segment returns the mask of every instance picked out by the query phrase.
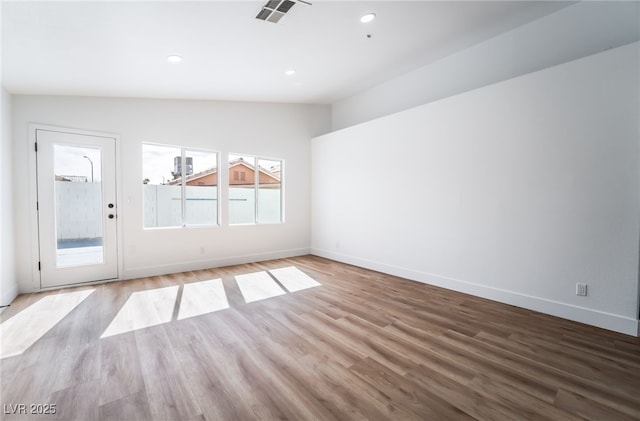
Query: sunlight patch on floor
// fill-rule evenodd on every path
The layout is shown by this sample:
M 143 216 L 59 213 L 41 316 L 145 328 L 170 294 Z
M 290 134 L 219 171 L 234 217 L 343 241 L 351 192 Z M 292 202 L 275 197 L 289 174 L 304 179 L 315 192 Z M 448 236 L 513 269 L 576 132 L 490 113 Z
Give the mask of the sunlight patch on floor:
M 266 271 L 257 272 L 235 276 L 237 284 L 246 303 L 253 302 L 277 296 L 287 294 L 269 275 Z
M 144 328 L 154 326 L 171 321 L 179 288 L 179 285 L 132 293 L 124 305 L 107 328 L 101 337 L 103 338 Z
M 213 279 L 142 291 L 132 293 L 100 338 L 108 337 L 141 329 L 211 313 L 226 309 L 230 307 L 222 279 Z M 287 294 L 285 290 L 277 282 L 281 283 L 291 292 L 302 290 L 322 285 L 295 267 L 292 266 L 268 271 L 273 275 L 265 271 L 239 275 L 234 277 L 245 302 L 249 303 Z
M 275 269 L 268 271 L 290 292 L 294 292 L 318 286 L 322 285 L 294 266 L 284 267 L 286 268 Z
M 94 288 L 78 291 L 48 295 L 42 298 L 0 324 L 0 359 L 22 354 L 26 350 L 58 323 L 90 295 L 94 292 Z
M 177 319 L 180 320 L 205 314 L 229 308 L 229 305 L 221 278 L 184 284 L 181 302 Z

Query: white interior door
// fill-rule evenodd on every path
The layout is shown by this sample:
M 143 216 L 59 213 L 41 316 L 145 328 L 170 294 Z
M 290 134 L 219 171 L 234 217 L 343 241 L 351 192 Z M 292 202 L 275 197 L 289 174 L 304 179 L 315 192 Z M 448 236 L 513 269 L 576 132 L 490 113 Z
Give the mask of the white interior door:
M 115 156 L 115 138 L 86 135 L 61 131 L 36 129 L 40 273 L 41 288 L 118 278 L 117 247 L 117 219 Z

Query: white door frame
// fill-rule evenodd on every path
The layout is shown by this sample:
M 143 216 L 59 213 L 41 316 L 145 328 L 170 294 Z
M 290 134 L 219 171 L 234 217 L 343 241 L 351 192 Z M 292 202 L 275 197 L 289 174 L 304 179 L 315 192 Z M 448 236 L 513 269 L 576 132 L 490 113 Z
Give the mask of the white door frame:
M 123 227 L 122 220 L 123 216 L 120 148 L 120 136 L 114 133 L 94 131 L 51 125 L 35 123 L 30 123 L 28 128 L 29 150 L 29 196 L 30 202 L 29 206 L 31 255 L 32 268 L 31 285 L 33 291 L 57 289 L 62 287 L 42 287 L 39 266 L 40 259 L 39 250 L 39 226 L 37 204 L 38 199 L 37 184 L 37 161 L 35 147 L 37 130 L 44 130 L 64 132 L 82 135 L 115 138 L 116 199 L 119 206 L 116 219 L 117 235 L 118 278 L 107 281 L 121 280 L 123 272 L 123 238 L 122 231 Z M 92 281 L 92 282 L 74 284 L 73 286 L 101 283 L 106 281 Z

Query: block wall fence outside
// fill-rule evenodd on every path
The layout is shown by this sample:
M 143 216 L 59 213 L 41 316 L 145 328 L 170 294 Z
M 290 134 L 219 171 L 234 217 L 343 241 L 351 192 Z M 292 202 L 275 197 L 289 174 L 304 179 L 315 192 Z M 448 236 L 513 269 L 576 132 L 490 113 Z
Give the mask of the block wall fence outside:
M 312 142 L 312 253 L 334 259 L 634 335 L 638 334 L 640 213 L 640 46 L 638 42 L 427 104 L 315 138 Z M 577 282 L 588 284 L 588 297 L 575 296 Z
M 144 228 L 182 226 L 182 190 L 181 186 L 167 185 L 144 185 L 143 199 L 144 205 Z M 197 190 L 197 196 L 193 199 L 200 199 L 197 205 L 198 209 L 190 213 L 195 223 L 208 223 L 212 225 L 216 221 L 217 211 L 217 192 L 215 188 L 210 189 L 195 187 L 186 187 L 187 190 Z
M 56 208 L 56 228 L 57 240 L 64 240 L 85 239 L 102 237 L 102 205 L 101 194 L 102 192 L 100 183 L 90 183 L 55 181 Z
M 172 185 L 144 185 L 144 224 L 145 228 L 181 226 L 182 222 L 181 211 L 181 187 Z M 188 225 L 214 225 L 217 219 L 218 201 L 216 188 L 207 188 L 192 186 L 186 186 L 186 216 Z M 228 224 L 248 224 L 254 222 L 255 200 L 255 190 L 251 188 L 229 188 L 229 198 L 228 202 L 223 203 L 222 213 L 228 214 Z M 276 222 L 280 220 L 280 190 L 270 189 L 259 189 L 260 221 Z

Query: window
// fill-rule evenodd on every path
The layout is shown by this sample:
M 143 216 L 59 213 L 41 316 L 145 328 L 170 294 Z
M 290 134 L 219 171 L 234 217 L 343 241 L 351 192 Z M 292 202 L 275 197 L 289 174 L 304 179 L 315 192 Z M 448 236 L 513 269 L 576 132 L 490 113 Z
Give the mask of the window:
M 283 221 L 283 204 L 282 185 L 283 161 L 229 154 L 229 172 L 233 174 L 229 182 L 229 224 L 279 223 Z
M 214 152 L 147 144 L 143 144 L 143 168 L 144 210 L 143 227 L 148 228 L 190 226 L 209 226 L 218 224 L 218 154 Z

